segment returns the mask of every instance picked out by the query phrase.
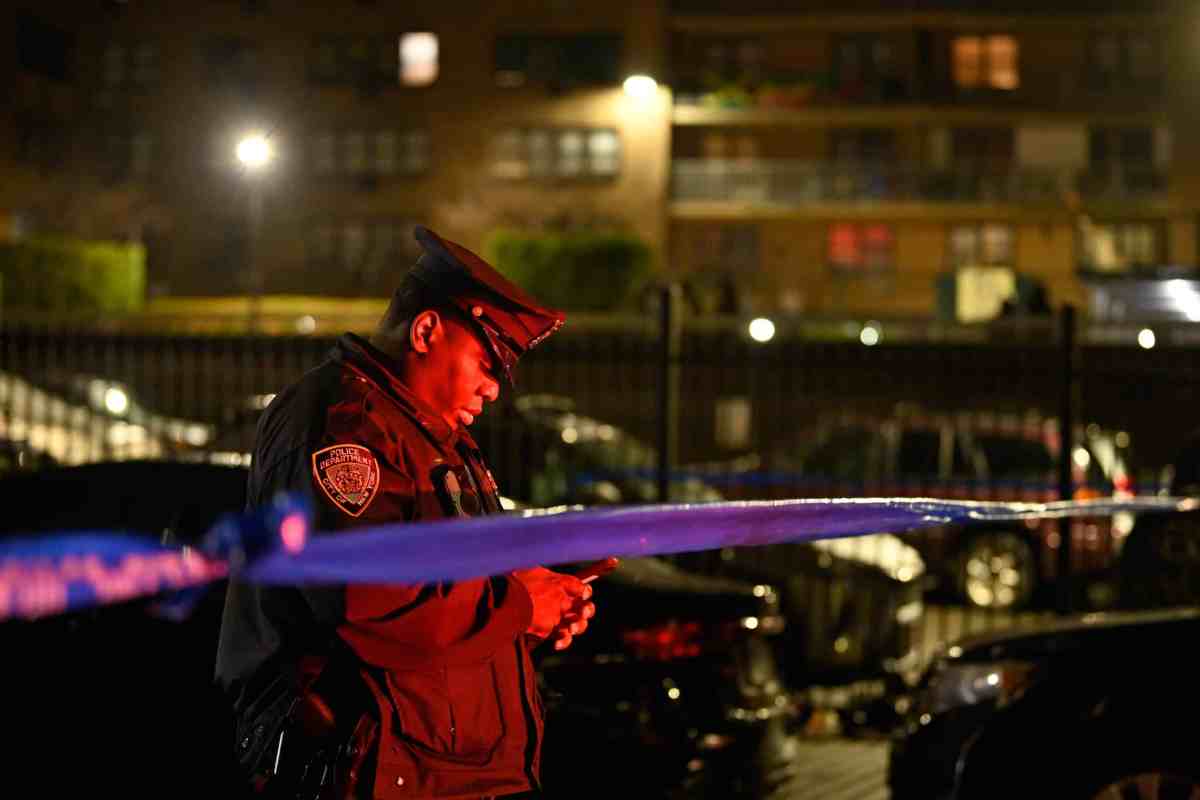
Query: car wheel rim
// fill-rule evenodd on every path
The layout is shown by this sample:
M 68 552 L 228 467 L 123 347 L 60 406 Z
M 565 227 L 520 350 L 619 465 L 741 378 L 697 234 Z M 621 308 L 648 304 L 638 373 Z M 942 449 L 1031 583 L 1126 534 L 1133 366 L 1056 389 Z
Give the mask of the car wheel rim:
M 965 556 L 963 567 L 965 594 L 974 605 L 985 607 L 1004 608 L 1016 605 L 1023 601 L 1029 589 L 1030 569 L 1024 543 L 1010 536 L 987 538 L 976 543 Z
M 1163 772 L 1145 772 L 1123 778 L 1104 787 L 1093 796 L 1092 800 L 1166 800 L 1170 798 L 1180 798 L 1186 800 L 1200 800 L 1200 783 L 1195 779 Z

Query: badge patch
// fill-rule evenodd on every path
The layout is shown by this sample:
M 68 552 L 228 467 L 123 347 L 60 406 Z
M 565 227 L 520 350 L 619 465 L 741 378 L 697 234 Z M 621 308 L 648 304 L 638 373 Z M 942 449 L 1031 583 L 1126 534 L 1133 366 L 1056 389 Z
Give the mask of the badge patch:
M 324 448 L 312 454 L 312 460 L 314 476 L 329 499 L 341 510 L 353 517 L 357 517 L 363 513 L 377 493 L 380 477 L 378 462 L 370 450 L 363 446 L 351 444 L 339 444 Z

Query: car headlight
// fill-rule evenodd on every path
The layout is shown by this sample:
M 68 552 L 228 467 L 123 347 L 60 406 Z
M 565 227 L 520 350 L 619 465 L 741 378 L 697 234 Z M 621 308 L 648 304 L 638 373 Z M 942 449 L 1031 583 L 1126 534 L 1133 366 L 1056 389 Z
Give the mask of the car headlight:
M 921 712 L 935 714 L 958 708 L 993 702 L 999 707 L 1022 693 L 1032 682 L 1035 676 L 1034 665 L 1026 662 L 1007 661 L 992 663 L 948 663 L 932 675 L 924 693 Z

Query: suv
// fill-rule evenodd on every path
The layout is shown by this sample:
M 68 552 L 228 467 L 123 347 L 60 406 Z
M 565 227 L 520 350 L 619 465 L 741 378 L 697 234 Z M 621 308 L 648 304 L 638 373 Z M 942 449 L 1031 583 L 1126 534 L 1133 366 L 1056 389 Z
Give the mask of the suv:
M 1044 502 L 1057 499 L 1057 465 L 1061 448 L 1058 421 L 1033 415 L 968 414 L 942 415 L 907 409 L 890 416 L 845 414 L 823 420 L 772 452 L 747 482 L 766 486 L 770 496 L 888 496 L 1007 501 Z M 1030 604 L 1040 582 L 1056 577 L 1059 523 L 1051 519 L 963 529 L 953 526 L 929 529 L 903 537 L 921 551 L 928 566 L 960 597 L 976 607 L 1015 608 Z M 1126 459 L 1128 434 L 1107 431 L 1094 424 L 1076 429 L 1072 465 L 1075 499 L 1129 496 L 1131 481 Z M 1110 566 L 1121 541 L 1133 526 L 1131 516 L 1077 518 L 1071 521 L 1072 571 L 1079 574 Z

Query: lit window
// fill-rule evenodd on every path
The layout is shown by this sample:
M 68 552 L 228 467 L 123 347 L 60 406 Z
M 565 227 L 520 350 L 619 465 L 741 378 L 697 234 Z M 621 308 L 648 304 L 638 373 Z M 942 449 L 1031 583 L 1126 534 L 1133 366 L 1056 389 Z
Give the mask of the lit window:
M 1013 36 L 996 35 L 983 37 L 977 36 L 961 36 L 954 39 L 952 44 L 953 76 L 956 85 L 961 88 L 991 88 L 1009 91 L 1019 88 L 1019 44 Z
M 438 58 L 439 52 L 437 35 L 431 33 L 408 33 L 399 38 L 399 78 L 402 85 L 418 87 L 432 85 L 438 76 Z
M 973 88 L 979 86 L 982 81 L 982 61 L 983 49 L 980 37 L 958 37 L 953 43 L 953 61 L 954 79 L 957 86 L 964 88 Z
M 495 177 L 509 179 L 581 178 L 586 177 L 612 178 L 620 173 L 621 146 L 618 133 L 611 129 L 574 129 L 536 128 L 526 130 L 511 128 L 499 132 L 493 140 L 491 172 Z
M 564 131 L 559 135 L 558 144 L 558 155 L 557 174 L 568 177 L 578 176 L 583 172 L 584 164 L 583 156 L 584 152 L 584 144 L 583 135 L 577 131 Z
M 828 231 L 828 262 L 834 269 L 874 271 L 892 269 L 895 264 L 895 247 L 894 232 L 890 226 L 881 224 L 854 224 L 843 223 L 832 225 Z
M 891 267 L 894 261 L 894 238 L 892 230 L 888 225 L 866 225 L 862 231 L 863 244 L 862 249 L 863 266 L 868 269 L 885 269 Z
M 1081 247 L 1083 255 L 1084 266 L 1089 269 L 1102 272 L 1122 272 L 1136 266 L 1149 266 L 1159 263 L 1161 248 L 1161 230 L 1158 224 L 1151 222 L 1130 222 L 1126 223 L 1085 224 L 1082 229 Z
M 620 162 L 620 141 L 615 131 L 607 130 L 595 130 L 588 135 L 589 172 L 596 175 L 614 175 L 618 173 Z
M 525 151 L 525 139 L 521 130 L 517 129 L 508 129 L 499 133 L 493 141 L 493 151 L 492 172 L 495 177 L 507 179 L 519 179 L 528 176 L 529 164 Z
M 1014 259 L 1014 235 L 1011 226 L 997 224 L 955 226 L 951 229 L 949 241 L 950 260 L 953 267 L 987 265 L 1012 266 Z
M 1015 39 L 1009 36 L 994 36 L 987 39 L 988 49 L 988 85 L 994 88 L 1009 91 L 1017 89 L 1020 83 L 1018 69 L 1018 45 Z
M 546 177 L 552 175 L 554 171 L 555 154 L 550 132 L 543 130 L 529 131 L 527 143 L 528 151 L 529 175 L 533 177 Z

